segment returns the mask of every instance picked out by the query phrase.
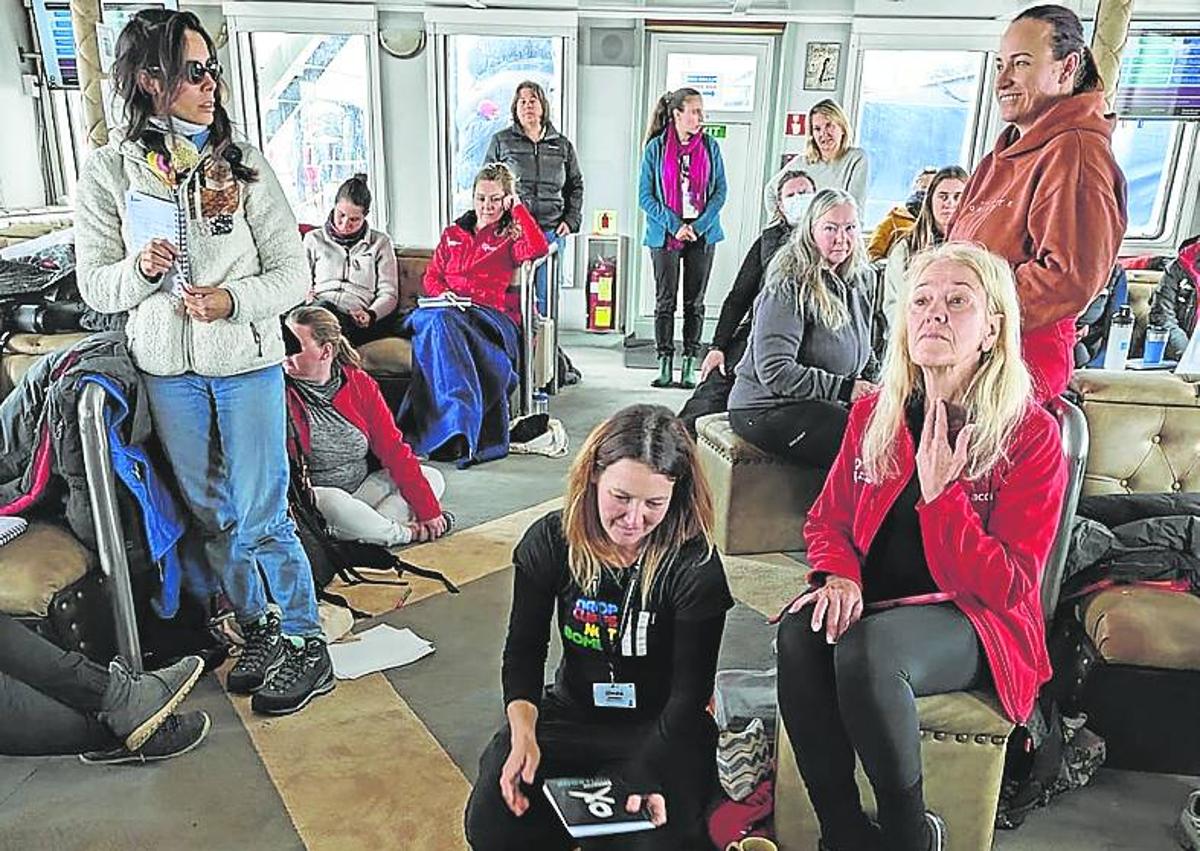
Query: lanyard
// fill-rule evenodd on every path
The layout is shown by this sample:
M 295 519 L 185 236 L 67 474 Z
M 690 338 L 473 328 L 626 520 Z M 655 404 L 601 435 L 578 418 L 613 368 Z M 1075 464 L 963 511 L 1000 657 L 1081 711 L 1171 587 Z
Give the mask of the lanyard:
M 608 664 L 610 676 L 610 682 L 615 682 L 615 659 L 621 655 L 621 645 L 632 618 L 633 598 L 639 583 L 641 566 L 640 559 L 630 571 L 628 583 L 624 594 L 615 642 L 610 636 L 607 628 L 600 628 L 600 642 Z

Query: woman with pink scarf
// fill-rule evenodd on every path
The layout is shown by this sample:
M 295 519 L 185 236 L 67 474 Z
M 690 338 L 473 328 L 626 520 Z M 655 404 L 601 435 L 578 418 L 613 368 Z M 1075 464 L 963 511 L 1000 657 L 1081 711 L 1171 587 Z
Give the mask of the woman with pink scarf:
M 679 387 L 694 388 L 704 314 L 704 297 L 716 243 L 724 238 L 718 216 L 728 194 L 724 167 L 717 141 L 702 132 L 703 106 L 701 94 L 693 88 L 681 88 L 662 96 L 654 109 L 647 134 L 640 172 L 639 203 L 646 216 L 645 244 L 650 250 L 656 286 L 655 337 L 660 373 L 651 386 L 666 387 L 673 385 L 674 337 L 674 315 L 682 265 L 683 305 L 683 356 Z

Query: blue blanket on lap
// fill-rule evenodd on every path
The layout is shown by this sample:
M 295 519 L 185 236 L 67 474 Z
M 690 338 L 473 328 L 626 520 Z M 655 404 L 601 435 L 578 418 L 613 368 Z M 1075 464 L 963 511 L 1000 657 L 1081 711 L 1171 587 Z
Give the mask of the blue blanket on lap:
M 493 308 L 476 305 L 463 311 L 453 307 L 417 308 L 401 320 L 401 334 L 412 338 L 412 380 L 396 418 L 415 453 L 427 456 L 458 436 L 466 440 L 466 454 L 457 460 L 458 468 L 506 456 L 509 446 L 509 397 L 519 384 L 520 330 L 508 316 Z

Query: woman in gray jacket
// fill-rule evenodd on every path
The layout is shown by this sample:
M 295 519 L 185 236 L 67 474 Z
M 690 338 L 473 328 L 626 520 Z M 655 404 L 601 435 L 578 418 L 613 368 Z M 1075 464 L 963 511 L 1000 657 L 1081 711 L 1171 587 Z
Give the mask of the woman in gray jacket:
M 749 344 L 737 368 L 729 402 L 730 423 L 735 433 L 764 450 L 810 466 L 830 467 L 840 446 L 848 418 L 849 405 L 876 389 L 873 383 L 878 371 L 870 339 L 872 272 L 859 231 L 858 212 L 853 196 L 843 190 L 825 189 L 815 196 L 804 219 L 769 264 L 766 283 L 755 301 Z
M 295 220 L 271 167 L 257 150 L 232 139 L 232 126 L 222 105 L 221 72 L 212 41 L 192 12 L 140 11 L 119 35 L 112 79 L 124 104 L 124 127 L 86 161 L 78 186 L 76 236 L 79 287 L 86 302 L 101 313 L 128 313 L 127 334 L 133 359 L 143 374 L 154 425 L 199 535 L 213 576 L 213 587 L 189 590 L 203 595 L 221 589 L 232 603 L 247 644 L 227 680 L 229 691 L 255 693 L 251 706 L 257 711 L 279 714 L 295 711 L 334 687 L 332 668 L 322 635 L 310 565 L 287 513 L 288 464 L 285 446 L 284 351 L 279 315 L 303 300 L 308 278 Z

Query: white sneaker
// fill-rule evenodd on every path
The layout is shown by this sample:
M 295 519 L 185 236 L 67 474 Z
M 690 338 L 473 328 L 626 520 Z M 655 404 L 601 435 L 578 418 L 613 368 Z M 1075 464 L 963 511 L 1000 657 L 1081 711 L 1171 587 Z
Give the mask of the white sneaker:
M 1191 792 L 1180 815 L 1179 822 L 1180 839 L 1182 847 L 1196 851 L 1200 851 L 1200 788 Z

